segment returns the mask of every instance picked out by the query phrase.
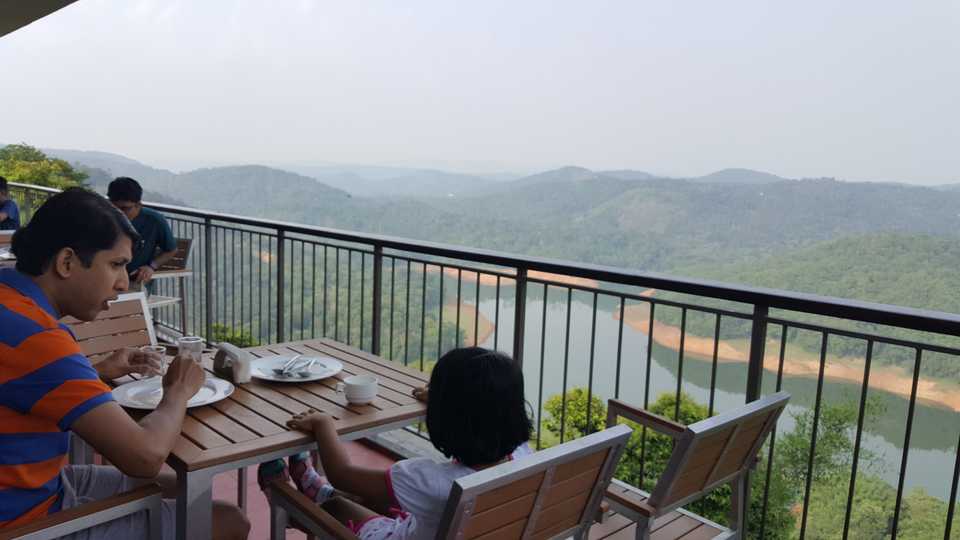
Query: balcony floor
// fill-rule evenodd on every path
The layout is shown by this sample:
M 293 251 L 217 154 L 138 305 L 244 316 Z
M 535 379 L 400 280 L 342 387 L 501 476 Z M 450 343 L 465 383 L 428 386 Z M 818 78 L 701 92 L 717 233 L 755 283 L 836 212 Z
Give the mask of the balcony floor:
M 247 496 L 248 500 L 247 515 L 251 522 L 250 540 L 262 540 L 269 539 L 269 506 L 256 481 L 256 467 L 248 469 L 247 480 Z M 374 447 L 356 442 L 346 443 L 352 459 L 355 463 L 371 467 L 389 467 L 395 460 L 390 456 Z M 219 475 L 215 478 L 213 492 L 214 498 L 229 501 L 236 501 L 237 485 L 237 474 L 233 472 Z M 302 532 L 290 529 L 287 534 L 288 539 L 304 540 L 305 536 Z

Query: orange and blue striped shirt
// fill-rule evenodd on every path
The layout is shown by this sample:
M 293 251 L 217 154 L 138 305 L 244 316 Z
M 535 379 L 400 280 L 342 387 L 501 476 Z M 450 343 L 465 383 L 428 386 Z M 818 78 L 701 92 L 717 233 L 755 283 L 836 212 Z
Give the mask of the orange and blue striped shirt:
M 67 463 L 70 427 L 75 420 L 92 409 L 113 399 L 109 387 L 99 379 L 97 372 L 83 354 L 70 330 L 58 321 L 59 317 L 40 287 L 27 276 L 12 269 L 2 269 L 0 273 L 0 529 L 19 526 L 60 509 L 63 489 L 59 473 Z

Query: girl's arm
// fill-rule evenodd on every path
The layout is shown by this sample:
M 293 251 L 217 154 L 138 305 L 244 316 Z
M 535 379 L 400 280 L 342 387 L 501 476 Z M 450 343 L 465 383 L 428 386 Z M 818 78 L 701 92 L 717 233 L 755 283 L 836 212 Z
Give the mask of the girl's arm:
M 335 488 L 362 497 L 364 504 L 381 513 L 387 513 L 390 507 L 395 505 L 387 483 L 387 470 L 353 465 L 348 453 L 339 440 L 333 418 L 326 414 L 312 410 L 295 415 L 288 423 L 289 427 L 313 434 L 316 439 L 321 463 L 328 479 Z

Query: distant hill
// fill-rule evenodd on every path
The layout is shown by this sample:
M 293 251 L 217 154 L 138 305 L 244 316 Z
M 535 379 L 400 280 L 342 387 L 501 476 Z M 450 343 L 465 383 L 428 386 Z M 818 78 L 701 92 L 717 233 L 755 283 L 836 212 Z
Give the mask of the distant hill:
M 785 179 L 769 173 L 749 169 L 737 168 L 728 168 L 706 175 L 691 180 L 702 183 L 737 184 L 749 184 L 753 185 L 766 184 L 784 181 Z
M 359 197 L 305 175 L 262 166 L 223 167 L 199 170 L 178 175 L 106 153 L 77 153 L 69 157 L 90 159 L 110 168 L 110 174 L 153 174 L 147 188 L 197 207 L 275 219 L 386 234 L 648 270 L 667 271 L 699 265 L 723 264 L 764 257 L 848 236 L 880 233 L 927 234 L 954 237 L 960 232 L 960 191 L 944 191 L 915 186 L 824 180 L 784 180 L 764 172 L 728 170 L 694 180 L 662 179 L 628 180 L 578 167 L 566 167 L 492 185 L 487 193 L 449 197 L 430 190 L 430 197 Z M 469 176 L 423 172 L 423 185 L 457 177 L 467 183 Z M 359 182 L 357 172 L 338 171 L 342 183 Z M 391 177 L 362 180 L 383 183 Z M 770 182 L 756 184 L 758 177 Z
M 106 152 L 56 149 L 41 149 L 44 153 L 64 160 L 72 164 L 80 164 L 86 167 L 101 169 L 113 177 L 122 176 L 128 176 L 138 180 L 145 189 L 154 187 L 158 184 L 170 179 L 176 173 L 163 169 L 155 168 L 121 155 Z
M 474 175 L 460 174 L 428 169 L 407 169 L 396 167 L 380 167 L 321 165 L 285 165 L 281 168 L 314 178 L 323 183 L 343 190 L 355 195 L 367 197 L 445 197 L 449 196 L 462 197 L 484 193 L 497 182 L 488 178 Z
M 624 180 L 636 180 L 634 181 L 650 180 L 658 177 L 657 176 L 644 171 L 630 170 L 627 169 L 623 170 L 617 170 L 601 171 L 599 174 Z

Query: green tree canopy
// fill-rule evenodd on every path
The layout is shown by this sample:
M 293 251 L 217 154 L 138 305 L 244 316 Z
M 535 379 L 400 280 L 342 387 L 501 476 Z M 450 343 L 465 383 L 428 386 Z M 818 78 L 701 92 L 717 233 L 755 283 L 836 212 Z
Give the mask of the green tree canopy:
M 49 158 L 42 151 L 24 143 L 0 147 L 0 176 L 4 176 L 9 181 L 61 189 L 83 185 L 87 177 L 86 173 L 76 169 L 62 159 Z

